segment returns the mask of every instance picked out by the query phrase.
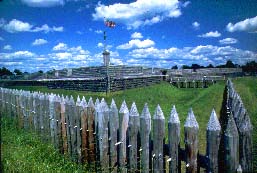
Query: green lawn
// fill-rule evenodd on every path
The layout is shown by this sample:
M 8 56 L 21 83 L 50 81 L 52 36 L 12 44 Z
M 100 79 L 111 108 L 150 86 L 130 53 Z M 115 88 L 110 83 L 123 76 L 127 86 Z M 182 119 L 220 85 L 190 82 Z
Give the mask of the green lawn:
M 205 154 L 206 138 L 206 127 L 212 108 L 215 108 L 217 114 L 219 117 L 225 83 L 226 82 L 220 82 L 206 89 L 198 88 L 200 89 L 179 89 L 174 87 L 167 83 L 164 83 L 148 87 L 133 89 L 111 93 L 107 95 L 104 93 L 97 93 L 77 91 L 70 91 L 58 89 L 54 90 L 50 90 L 45 87 L 15 87 L 15 88 L 27 90 L 68 95 L 73 95 L 76 99 L 77 95 L 85 96 L 87 101 L 91 95 L 95 101 L 96 97 L 100 98 L 104 97 L 107 101 L 109 105 L 112 98 L 114 98 L 118 107 L 120 107 L 121 103 L 125 99 L 129 108 L 134 100 L 135 101 L 139 111 L 141 113 L 144 103 L 148 103 L 152 117 L 157 104 L 160 104 L 166 119 L 166 127 L 167 125 L 168 119 L 172 105 L 175 104 L 181 121 L 181 146 L 184 147 L 184 130 L 183 126 L 187 115 L 188 109 L 192 107 L 200 128 L 199 131 L 199 147 L 200 153 Z M 257 97 L 256 78 L 243 78 L 233 79 L 236 89 L 239 93 L 250 115 L 254 129 L 254 153 L 257 153 L 257 124 L 256 95 Z M 15 155 L 8 155 L 7 151 L 3 153 L 5 162 L 4 164 L 11 165 L 14 160 L 13 157 L 17 157 L 16 160 L 22 160 L 19 162 L 27 162 L 26 157 L 22 158 L 18 158 L 19 154 Z M 10 139 L 2 143 L 4 147 L 12 144 L 7 144 L 7 141 L 12 140 Z M 24 144 L 22 150 L 28 150 L 29 146 Z M 10 148 L 15 147 L 20 148 L 14 142 Z M 16 137 L 25 133 L 26 132 L 19 132 Z M 257 155 L 254 155 L 255 164 L 257 161 Z M 8 134 L 16 133 L 14 130 Z M 78 170 L 83 170 L 79 166 Z M 43 166 L 46 163 L 42 163 Z
M 257 170 L 257 78 L 251 77 L 253 78 L 248 77 L 250 78 L 238 78 L 233 80 L 234 85 L 236 90 L 239 94 L 249 114 L 253 128 L 253 157 L 254 163 L 253 161 L 254 169 L 252 170 Z
M 57 152 L 52 145 L 48 144 L 42 142 L 38 136 L 34 133 L 16 128 L 16 122 L 9 118 L 1 117 L 1 124 L 2 146 L 1 144 L 2 156 L 3 172 L 18 172 L 22 173 L 31 172 L 39 172 L 37 173 L 46 172 L 61 172 L 59 173 L 66 172 L 87 172 L 86 166 L 83 167 L 69 160 L 68 157 L 65 157 Z

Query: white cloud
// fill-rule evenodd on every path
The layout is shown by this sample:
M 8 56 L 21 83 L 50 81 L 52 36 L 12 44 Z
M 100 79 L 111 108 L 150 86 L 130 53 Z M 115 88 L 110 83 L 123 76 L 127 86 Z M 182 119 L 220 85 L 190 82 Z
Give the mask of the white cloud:
M 67 52 L 60 52 L 62 53 L 57 53 L 55 54 L 59 61 L 60 60 L 66 60 L 71 58 L 72 56 L 72 54 Z
M 95 30 L 95 33 L 100 34 L 104 33 L 103 32 L 102 30 Z
M 46 24 L 45 24 L 40 27 L 35 27 L 27 22 L 25 22 L 15 19 L 13 19 L 7 23 L 6 22 L 4 19 L 1 19 L 0 24 L 0 28 L 1 28 L 10 33 L 25 32 L 46 32 L 44 33 L 53 32 L 63 32 L 63 30 L 64 30 L 62 26 L 60 27 L 54 27 L 56 26 L 50 27 Z
M 67 44 L 63 43 L 58 43 L 58 45 L 54 46 L 52 50 L 57 51 L 63 50 L 67 50 L 68 48 Z
M 34 46 L 36 46 L 46 44 L 48 43 L 48 41 L 44 39 L 37 39 L 31 44 Z
M 197 36 L 200 37 L 207 38 L 212 37 L 219 37 L 222 35 L 217 31 L 210 31 L 210 32 L 200 35 Z
M 11 20 L 8 24 L 7 23 L 6 25 L 4 20 L 4 25 L 3 23 L 2 28 L 8 32 L 12 33 L 19 32 L 27 32 L 31 31 L 31 30 L 33 26 L 33 25 L 28 24 L 30 23 L 20 21 L 16 19 Z
M 35 54 L 29 51 L 18 51 L 14 53 L 14 56 L 19 57 L 23 56 L 26 57 L 31 57 L 35 56 Z
M 190 1 L 186 1 L 183 5 L 183 7 L 186 7 L 190 4 L 192 3 Z
M 65 1 L 63 0 L 21 0 L 23 3 L 31 7 L 51 7 L 60 5 L 64 5 Z
M 196 21 L 192 23 L 193 28 L 195 29 L 199 29 L 200 25 L 197 21 Z
M 5 50 L 12 50 L 12 46 L 10 45 L 6 45 L 2 48 Z
M 103 43 L 99 42 L 101 43 L 98 43 L 97 47 L 100 48 L 104 47 Z
M 99 2 L 96 8 L 95 7 L 95 12 L 93 15 L 93 19 L 96 20 L 101 20 L 105 17 L 126 25 L 128 29 L 135 29 L 141 26 L 148 25 L 152 25 L 160 22 L 167 18 L 175 18 L 181 16 L 180 3 L 178 0 L 164 0 L 160 1 L 154 0 L 139 0 L 128 4 L 116 3 L 115 4 L 106 6 L 100 3 Z
M 155 43 L 155 42 L 149 39 L 144 40 L 142 41 L 138 39 L 133 39 L 135 40 L 131 40 L 127 43 L 117 46 L 117 49 L 124 49 L 139 48 L 145 48 L 150 47 L 156 44 Z
M 3 41 L 4 40 L 1 36 L 0 39 L 0 41 Z
M 238 42 L 238 40 L 234 38 L 226 38 L 218 41 L 220 42 L 218 43 L 223 44 L 234 44 Z
M 174 47 L 167 49 L 159 49 L 152 47 L 139 49 L 135 49 L 129 52 L 129 57 L 136 58 L 136 60 L 131 60 L 128 62 L 139 64 L 144 64 L 156 65 L 162 61 L 166 61 L 170 63 L 178 62 L 181 64 L 186 64 L 190 65 L 193 63 L 195 63 L 203 65 L 207 65 L 211 63 L 215 65 L 216 64 L 224 63 L 227 60 L 231 59 L 234 63 L 243 64 L 249 61 L 257 60 L 257 55 L 255 52 L 239 49 L 229 46 L 221 47 L 210 45 L 200 45 L 195 47 L 186 47 L 179 49 Z M 167 66 L 167 64 L 160 64 L 163 66 Z
M 257 16 L 255 17 L 248 19 L 250 18 L 248 18 L 242 21 L 238 22 L 234 24 L 230 23 L 228 23 L 226 27 L 227 31 L 231 32 L 240 31 L 253 32 L 257 32 Z
M 139 39 L 143 38 L 142 34 L 138 32 L 134 32 L 131 36 L 132 39 Z

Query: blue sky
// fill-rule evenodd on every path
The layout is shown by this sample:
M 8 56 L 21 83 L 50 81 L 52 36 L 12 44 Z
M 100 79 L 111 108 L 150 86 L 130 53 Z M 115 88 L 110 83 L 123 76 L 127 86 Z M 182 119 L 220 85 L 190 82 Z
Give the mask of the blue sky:
M 141 65 L 151 67 L 160 67 L 169 68 L 175 65 L 180 66 L 184 64 L 190 65 L 194 63 L 205 65 L 211 64 L 216 65 L 223 64 L 229 59 L 236 63 L 240 64 L 257 59 L 257 0 L 194 0 L 190 1 L 166 0 L 159 1 L 155 0 L 111 0 L 107 1 L 87 0 L 2 0 L 0 4 L 0 67 L 6 67 L 12 70 L 17 68 L 23 71 L 32 72 L 43 70 L 70 68 L 88 66 L 102 66 L 103 36 L 103 31 L 107 32 L 107 48 L 111 53 L 111 63 L 117 65 Z M 115 28 L 109 28 L 104 25 L 104 17 L 117 23 Z

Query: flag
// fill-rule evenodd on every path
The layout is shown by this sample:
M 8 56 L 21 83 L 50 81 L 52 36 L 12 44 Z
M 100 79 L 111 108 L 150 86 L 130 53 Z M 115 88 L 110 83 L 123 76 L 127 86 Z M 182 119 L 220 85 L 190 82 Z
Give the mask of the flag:
M 104 21 L 104 23 L 107 27 L 114 28 L 116 25 L 116 23 L 107 19 L 107 20 Z

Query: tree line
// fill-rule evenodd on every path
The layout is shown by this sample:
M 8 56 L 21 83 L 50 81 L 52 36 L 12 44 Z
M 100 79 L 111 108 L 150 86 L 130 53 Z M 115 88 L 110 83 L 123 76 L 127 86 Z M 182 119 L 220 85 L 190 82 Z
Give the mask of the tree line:
M 257 62 L 255 61 L 247 62 L 246 64 L 242 65 L 235 64 L 230 60 L 229 60 L 224 64 L 215 66 L 211 64 L 207 65 L 209 66 L 204 66 L 197 64 L 192 64 L 191 66 L 187 65 L 183 65 L 182 64 L 181 69 L 191 69 L 195 70 L 201 68 L 242 68 L 242 71 L 248 73 L 257 73 Z M 170 68 L 172 69 L 178 69 L 178 66 L 176 65 L 172 67 Z

